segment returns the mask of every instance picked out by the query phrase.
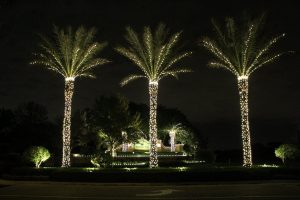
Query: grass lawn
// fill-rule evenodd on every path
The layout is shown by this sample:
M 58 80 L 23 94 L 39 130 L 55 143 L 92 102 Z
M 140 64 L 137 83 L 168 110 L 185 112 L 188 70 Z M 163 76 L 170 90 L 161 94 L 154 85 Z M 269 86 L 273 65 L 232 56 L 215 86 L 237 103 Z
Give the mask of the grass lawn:
M 205 181 L 230 181 L 253 180 L 289 179 L 294 180 L 300 180 L 300 168 L 274 167 L 267 167 L 255 166 L 252 168 L 246 168 L 237 166 L 235 167 L 227 167 L 207 165 L 201 165 L 203 166 L 183 167 L 162 167 L 154 169 L 144 168 L 108 168 L 104 169 L 92 168 L 58 168 L 54 167 L 48 168 L 15 168 L 3 176 L 3 178 L 10 179 L 22 179 L 33 180 L 41 178 L 42 180 L 65 181 L 77 181 L 100 182 L 182 182 Z

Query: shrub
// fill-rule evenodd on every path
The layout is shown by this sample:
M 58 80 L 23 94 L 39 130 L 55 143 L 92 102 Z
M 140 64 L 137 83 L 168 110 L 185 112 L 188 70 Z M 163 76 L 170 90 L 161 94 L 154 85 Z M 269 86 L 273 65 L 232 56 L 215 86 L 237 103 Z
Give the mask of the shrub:
M 299 150 L 297 146 L 292 144 L 283 144 L 281 145 L 277 148 L 275 150 L 275 156 L 281 159 L 284 164 L 285 162 L 285 160 L 288 159 L 295 159 L 299 154 Z
M 34 164 L 35 166 L 35 167 L 39 168 L 41 164 L 50 158 L 50 153 L 45 147 L 39 146 L 33 146 L 26 150 L 23 155 L 24 160 L 25 160 Z
M 112 156 L 108 153 L 100 153 L 95 155 L 91 158 L 91 162 L 95 167 L 99 168 L 103 167 L 104 168 L 113 166 L 112 165 Z

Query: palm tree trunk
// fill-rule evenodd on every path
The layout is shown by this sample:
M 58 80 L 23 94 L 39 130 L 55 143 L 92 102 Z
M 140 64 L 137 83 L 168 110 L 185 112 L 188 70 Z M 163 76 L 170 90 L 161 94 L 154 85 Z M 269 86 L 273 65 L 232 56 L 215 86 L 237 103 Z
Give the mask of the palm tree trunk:
M 157 111 L 157 104 L 158 86 L 158 82 L 151 82 L 150 80 L 149 84 L 149 88 L 150 106 L 150 117 L 149 124 L 150 144 L 150 160 L 149 164 L 150 168 L 153 168 L 158 167 L 157 148 L 157 123 L 156 119 Z
M 241 118 L 242 141 L 243 149 L 243 166 L 247 167 L 251 167 L 252 166 L 252 162 L 251 143 L 250 130 L 249 126 L 248 107 L 248 77 L 247 77 L 241 76 L 243 77 L 238 77 L 238 87 L 240 100 Z
M 74 89 L 74 79 L 66 79 L 65 82 L 65 104 L 64 111 L 63 130 L 63 152 L 62 163 L 62 167 L 70 167 L 71 165 L 71 112 L 72 100 Z

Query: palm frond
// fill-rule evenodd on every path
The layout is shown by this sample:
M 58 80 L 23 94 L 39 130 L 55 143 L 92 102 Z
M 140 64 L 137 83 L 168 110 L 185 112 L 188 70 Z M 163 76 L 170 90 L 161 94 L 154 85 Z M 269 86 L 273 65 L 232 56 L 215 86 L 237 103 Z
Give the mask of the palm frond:
M 245 23 L 241 26 L 237 26 L 235 22 L 232 18 L 227 18 L 226 21 L 224 30 L 222 30 L 218 24 L 214 20 L 212 21 L 214 30 L 216 34 L 215 40 L 207 37 L 201 40 L 201 46 L 205 47 L 214 57 L 214 60 L 209 62 L 209 66 L 214 67 L 219 67 L 224 68 L 231 72 L 237 76 L 248 76 L 254 72 L 257 69 L 275 60 L 280 57 L 283 53 L 275 54 L 271 52 L 279 40 L 284 37 L 284 34 L 278 36 L 265 43 L 261 41 L 259 36 L 259 32 L 262 28 L 263 16 L 253 20 L 248 23 Z
M 127 42 L 127 47 L 118 46 L 115 50 L 128 59 L 136 65 L 137 65 L 144 75 L 149 81 L 157 81 L 164 77 L 168 75 L 174 76 L 174 73 L 167 73 L 167 71 L 175 66 L 178 62 L 182 60 L 191 54 L 191 52 L 185 52 L 179 51 L 177 43 L 178 43 L 181 35 L 181 31 L 171 35 L 170 36 L 168 30 L 164 24 L 160 24 L 155 31 L 152 31 L 150 27 L 144 27 L 143 33 L 141 34 L 136 33 L 132 28 L 128 27 L 126 29 L 126 33 L 125 38 Z M 126 84 L 129 81 L 125 81 Z
M 54 25 L 53 37 L 49 38 L 42 36 L 40 47 L 42 53 L 34 54 L 34 58 L 31 64 L 36 64 L 41 65 L 60 74 L 66 78 L 69 77 L 77 78 L 75 77 L 85 76 L 92 77 L 91 70 L 97 66 L 105 64 L 109 62 L 107 59 L 97 57 L 98 53 L 108 44 L 106 43 L 102 43 L 94 42 L 95 32 L 96 34 L 96 29 L 92 28 L 88 30 L 80 26 L 75 32 L 70 26 L 66 29 L 60 29 Z
M 253 70 L 253 68 L 256 68 L 256 66 L 260 65 L 262 61 L 263 63 L 264 61 L 262 60 L 266 60 L 267 59 L 263 57 L 265 56 L 268 57 L 267 55 L 268 53 L 275 44 L 281 39 L 285 37 L 285 34 L 282 34 L 278 36 L 273 38 L 268 42 L 265 44 L 263 48 L 259 49 L 258 50 L 256 55 L 251 64 L 247 70 L 250 72 L 251 70 L 252 72 L 256 70 Z M 267 64 L 266 62 L 265 64 Z
M 120 84 L 122 85 L 120 86 L 123 86 L 127 84 L 128 84 L 128 82 L 141 78 L 146 78 L 146 76 L 142 75 L 130 75 L 128 76 L 122 80 Z
M 177 76 L 182 73 L 189 73 L 193 72 L 193 71 L 187 68 L 180 67 L 180 68 L 172 70 L 170 70 L 162 72 L 160 79 L 162 79 L 164 77 L 168 76 L 172 76 L 176 78 L 176 79 L 180 78 Z

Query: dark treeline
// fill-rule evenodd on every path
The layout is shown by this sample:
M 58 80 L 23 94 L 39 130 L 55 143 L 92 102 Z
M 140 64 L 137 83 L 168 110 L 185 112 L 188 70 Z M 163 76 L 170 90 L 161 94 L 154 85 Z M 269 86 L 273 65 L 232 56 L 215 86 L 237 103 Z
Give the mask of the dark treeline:
M 0 127 L 0 144 L 2 163 L 13 158 L 19 161 L 23 152 L 31 146 L 45 146 L 51 153 L 51 159 L 55 159 L 54 163 L 59 163 L 61 158 L 61 146 L 62 142 L 61 135 L 62 126 L 61 122 L 62 116 L 58 116 L 53 119 L 49 119 L 47 108 L 40 104 L 33 102 L 21 103 L 17 108 L 10 109 L 6 108 L 0 108 L 0 118 L 1 122 Z M 72 153 L 79 153 L 91 154 L 101 150 L 97 146 L 95 131 L 88 128 L 97 126 L 92 125 L 96 119 L 98 125 L 102 123 L 101 129 L 105 129 L 113 139 L 118 138 L 122 139 L 121 132 L 115 133 L 117 129 L 115 125 L 121 126 L 123 121 L 125 121 L 126 114 L 118 107 L 114 107 L 113 99 L 119 99 L 115 96 L 107 97 L 101 96 L 95 100 L 94 105 L 89 108 L 75 111 L 72 117 Z M 159 106 L 158 111 L 158 137 L 162 140 L 165 145 L 169 145 L 169 138 L 165 131 L 168 128 L 173 125 L 180 124 L 187 129 L 192 134 L 189 138 L 193 144 L 197 144 L 197 148 L 202 149 L 206 149 L 207 145 L 206 140 L 200 131 L 192 125 L 184 114 L 180 110 L 176 109 Z M 149 117 L 148 113 L 149 107 L 145 104 L 137 104 L 133 102 L 128 102 L 128 118 L 139 120 L 139 127 L 142 131 L 142 133 L 133 132 L 137 135 L 133 138 L 141 137 L 148 139 L 148 128 Z M 88 113 L 94 110 L 100 111 L 101 116 L 95 119 L 87 119 Z M 129 101 L 124 97 L 119 97 L 125 101 Z M 114 119 L 107 119 L 109 114 Z M 96 105 L 101 107 L 96 109 Z M 123 123 L 126 126 L 127 121 Z M 105 102 L 110 103 L 105 105 Z M 137 114 L 137 116 L 132 115 Z
M 46 107 L 34 102 L 29 102 L 18 105 L 15 109 L 0 108 L 0 118 L 1 122 L 0 127 L 0 139 L 1 158 L 2 162 L 8 162 L 9 159 L 14 159 L 20 161 L 20 157 L 25 150 L 32 146 L 45 146 L 51 153 L 55 163 L 60 164 L 61 146 L 61 131 L 62 127 L 61 120 L 61 115 L 54 119 L 49 119 Z M 182 112 L 177 109 L 169 108 L 163 106 L 159 106 L 158 113 L 158 124 L 159 130 L 158 135 L 165 145 L 168 145 L 169 138 L 164 134 L 164 130 L 171 125 L 180 123 L 192 131 L 194 137 L 191 138 L 199 145 L 200 150 L 207 149 L 207 141 L 199 130 L 193 126 Z M 92 133 L 88 134 L 86 124 L 83 119 L 85 113 L 92 110 L 94 106 L 74 112 L 72 119 L 73 124 L 72 129 L 73 133 L 72 138 L 72 153 L 79 153 L 92 154 L 100 150 L 96 147 L 97 143 L 95 139 L 96 135 Z M 279 159 L 275 157 L 274 150 L 282 143 L 276 142 L 266 144 L 261 143 L 253 144 L 253 154 L 255 159 L 254 163 L 280 163 Z M 143 137 L 147 139 L 148 122 L 149 118 L 148 111 L 148 106 L 144 104 L 137 104 L 133 102 L 129 102 L 129 109 L 130 113 L 138 113 L 141 122 L 140 127 L 145 133 L 136 135 L 136 137 Z M 229 150 L 219 150 L 215 151 L 215 161 L 220 163 L 233 164 L 241 163 L 242 157 L 242 153 L 241 149 L 233 149 Z M 110 101 L 115 96 L 109 97 L 102 97 L 97 98 L 94 104 L 101 99 L 106 99 Z M 120 120 L 115 122 L 120 125 Z

